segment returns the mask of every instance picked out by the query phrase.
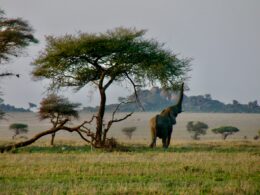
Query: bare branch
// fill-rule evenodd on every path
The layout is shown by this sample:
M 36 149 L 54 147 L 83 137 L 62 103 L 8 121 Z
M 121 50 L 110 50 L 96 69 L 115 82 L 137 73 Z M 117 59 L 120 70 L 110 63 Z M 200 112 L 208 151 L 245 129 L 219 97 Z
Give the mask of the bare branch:
M 115 115 L 119 108 L 122 104 L 131 103 L 129 102 L 121 102 L 121 103 L 117 105 L 116 109 L 113 111 L 112 115 L 112 119 L 108 122 L 107 126 L 104 130 L 103 137 L 103 142 L 106 138 L 107 133 L 111 127 L 113 123 L 122 121 L 126 119 L 132 115 L 134 113 L 132 112 L 128 114 L 122 118 L 118 119 L 115 119 Z
M 141 86 L 140 85 L 136 85 L 129 75 L 126 73 L 125 74 L 126 76 L 130 82 L 133 86 L 136 100 L 137 103 L 141 108 L 143 112 L 145 110 L 144 107 L 143 107 L 138 95 L 137 90 L 136 88 Z
M 92 142 L 85 138 L 80 131 L 76 131 L 80 136 L 81 138 L 92 145 Z

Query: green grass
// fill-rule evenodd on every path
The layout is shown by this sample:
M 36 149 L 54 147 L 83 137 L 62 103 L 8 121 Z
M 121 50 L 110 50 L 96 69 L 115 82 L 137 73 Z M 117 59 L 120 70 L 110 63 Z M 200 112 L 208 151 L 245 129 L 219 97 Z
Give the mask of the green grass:
M 161 148 L 151 149 L 143 145 L 129 145 L 113 151 L 95 150 L 85 146 L 79 146 L 59 145 L 54 147 L 40 146 L 36 145 L 20 149 L 15 150 L 9 153 L 0 154 L 0 194 L 260 194 L 260 144 L 257 142 L 237 142 L 187 142 L 175 144 L 167 150 Z

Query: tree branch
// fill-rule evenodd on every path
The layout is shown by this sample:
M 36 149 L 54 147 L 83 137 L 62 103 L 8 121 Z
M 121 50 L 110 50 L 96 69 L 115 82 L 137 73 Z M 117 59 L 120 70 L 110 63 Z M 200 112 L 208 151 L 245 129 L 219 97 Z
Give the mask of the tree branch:
M 9 76 L 15 76 L 19 78 L 20 76 L 21 75 L 17 74 L 6 72 L 8 73 L 2 73 L 1 72 L 0 77 Z
M 119 119 L 115 119 L 115 115 L 119 108 L 122 104 L 131 103 L 129 102 L 121 102 L 121 103 L 117 105 L 116 109 L 113 111 L 112 115 L 112 119 L 108 122 L 107 126 L 104 130 L 103 137 L 103 141 L 105 141 L 107 133 L 111 127 L 113 123 L 122 121 L 126 119 L 132 115 L 134 113 L 132 112 L 128 114 L 124 117 Z
M 137 104 L 141 107 L 142 111 L 146 110 L 143 108 L 145 107 L 143 107 L 138 95 L 136 88 L 139 87 L 140 87 L 140 85 L 136 85 L 129 75 L 126 73 L 125 74 L 126 76 L 132 85 L 134 89 L 135 96 Z
M 104 88 L 105 90 L 111 85 L 115 78 L 116 77 L 111 77 L 111 79 L 105 84 Z

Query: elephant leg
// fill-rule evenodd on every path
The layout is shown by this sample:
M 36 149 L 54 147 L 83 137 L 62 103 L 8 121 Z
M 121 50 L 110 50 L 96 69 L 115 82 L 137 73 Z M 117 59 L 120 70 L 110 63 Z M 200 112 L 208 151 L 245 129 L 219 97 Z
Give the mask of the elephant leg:
M 167 138 L 165 137 L 166 138 L 162 138 L 162 143 L 164 148 L 167 148 Z
M 152 148 L 156 146 L 156 137 L 155 135 L 152 139 L 152 141 L 150 145 L 151 149 Z
M 156 129 L 154 128 L 151 129 L 152 137 L 152 141 L 150 145 L 151 149 L 152 148 L 156 146 L 156 136 L 157 138 L 156 133 Z
M 169 131 L 169 133 L 167 139 L 167 148 L 168 148 L 170 144 L 172 131 Z

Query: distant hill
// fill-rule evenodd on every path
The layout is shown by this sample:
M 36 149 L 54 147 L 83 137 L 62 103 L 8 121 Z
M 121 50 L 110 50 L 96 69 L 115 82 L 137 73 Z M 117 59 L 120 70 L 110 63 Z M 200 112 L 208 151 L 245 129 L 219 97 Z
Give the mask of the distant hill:
M 184 96 L 183 103 L 183 111 L 188 112 L 206 112 L 229 113 L 260 113 L 260 107 L 256 101 L 249 102 L 248 104 L 241 104 L 237 101 L 233 100 L 232 104 L 226 104 L 220 101 L 212 99 L 210 93 L 205 95 L 191 96 Z M 171 92 L 166 91 L 157 87 L 154 87 L 150 90 L 142 90 L 138 91 L 139 98 L 142 105 L 145 111 L 161 111 L 166 107 L 174 104 L 178 98 L 178 94 Z M 139 107 L 134 103 L 129 104 L 125 104 L 119 107 L 121 112 L 141 111 L 140 107 Z M 111 104 L 106 106 L 106 110 L 112 112 L 116 108 L 118 104 Z M 82 110 L 89 112 L 96 112 L 98 109 L 98 107 L 86 107 Z M 133 94 L 126 98 L 120 97 L 119 102 L 126 100 L 134 100 L 135 95 Z
M 4 104 L 3 101 L 4 100 L 0 98 L 0 110 L 4 111 L 5 112 L 30 112 L 30 111 L 29 109 L 19 108 L 16 107 L 8 104 Z

